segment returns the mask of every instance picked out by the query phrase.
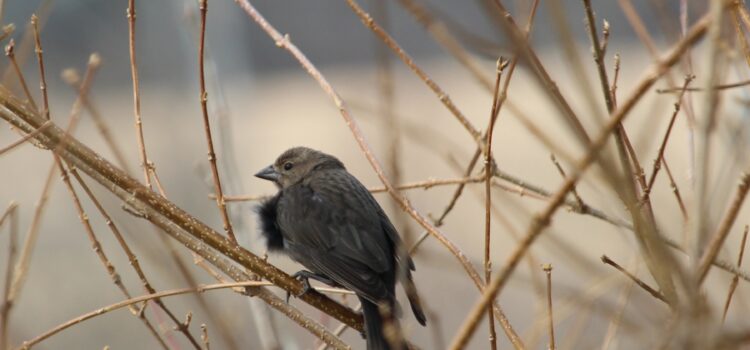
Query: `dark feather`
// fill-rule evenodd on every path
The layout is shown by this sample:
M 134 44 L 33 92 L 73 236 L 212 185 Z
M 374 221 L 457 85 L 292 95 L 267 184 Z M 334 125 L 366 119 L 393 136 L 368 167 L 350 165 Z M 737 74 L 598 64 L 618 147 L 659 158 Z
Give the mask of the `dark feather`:
M 277 206 L 281 193 L 280 193 L 262 202 L 255 208 L 258 214 L 260 219 L 261 232 L 266 240 L 267 246 L 269 251 L 280 251 L 284 249 L 284 239 L 277 222 Z

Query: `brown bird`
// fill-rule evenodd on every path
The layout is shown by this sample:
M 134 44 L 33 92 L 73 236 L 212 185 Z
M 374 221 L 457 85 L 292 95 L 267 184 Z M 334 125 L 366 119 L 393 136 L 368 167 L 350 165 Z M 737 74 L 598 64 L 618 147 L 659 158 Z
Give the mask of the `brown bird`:
M 426 321 L 411 275 L 415 265 L 409 256 L 402 258 L 397 252 L 402 244 L 398 233 L 382 209 L 367 189 L 352 175 L 347 171 L 341 161 L 330 155 L 304 147 L 295 147 L 286 151 L 271 165 L 258 172 L 255 176 L 275 183 L 279 189 L 278 193 L 258 207 L 261 230 L 266 239 L 269 251 L 281 251 L 309 269 L 295 274 L 309 288 L 308 278 L 312 278 L 334 286 L 340 286 L 355 292 L 362 304 L 368 350 L 406 349 L 406 344 L 388 342 L 383 332 L 384 319 L 379 308 L 390 311 L 391 316 L 399 311 L 395 296 L 395 281 L 400 280 L 409 299 L 413 313 L 420 324 L 425 325 Z M 385 320 L 398 328 L 398 321 L 392 316 Z

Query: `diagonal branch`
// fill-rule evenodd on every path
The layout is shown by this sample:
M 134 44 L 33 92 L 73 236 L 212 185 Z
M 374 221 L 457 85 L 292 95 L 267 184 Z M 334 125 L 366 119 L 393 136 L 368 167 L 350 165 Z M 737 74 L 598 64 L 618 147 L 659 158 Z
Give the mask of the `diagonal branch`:
M 303 287 L 300 282 L 292 278 L 281 270 L 241 247 L 237 246 L 202 222 L 128 175 L 70 135 L 66 134 L 62 129 L 53 124 L 35 138 L 51 149 L 55 149 L 61 158 L 80 169 L 129 204 L 140 203 L 149 207 L 162 214 L 171 223 L 179 227 L 212 248 L 217 250 L 232 260 L 276 285 L 296 295 L 301 294 Z M 44 119 L 16 99 L 6 91 L 0 89 L 0 117 L 26 132 L 30 132 L 44 123 Z M 316 292 L 310 292 L 303 295 L 300 299 L 341 321 L 359 330 L 363 329 L 361 317 L 342 305 Z M 164 224 L 151 217 L 144 217 L 161 228 Z M 64 138 L 65 144 L 61 144 Z

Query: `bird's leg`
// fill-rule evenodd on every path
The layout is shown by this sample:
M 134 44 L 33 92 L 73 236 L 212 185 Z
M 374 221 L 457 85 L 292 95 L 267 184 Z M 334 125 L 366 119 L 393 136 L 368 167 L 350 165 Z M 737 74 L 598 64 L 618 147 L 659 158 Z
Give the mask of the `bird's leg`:
M 302 283 L 303 287 L 302 291 L 295 297 L 300 297 L 310 291 L 312 288 L 309 282 L 309 279 L 313 279 L 326 284 L 333 286 L 337 285 L 336 283 L 325 275 L 317 274 L 313 272 L 305 270 L 300 270 L 292 275 L 292 277 L 298 280 Z M 287 292 L 286 300 L 288 304 L 291 293 Z

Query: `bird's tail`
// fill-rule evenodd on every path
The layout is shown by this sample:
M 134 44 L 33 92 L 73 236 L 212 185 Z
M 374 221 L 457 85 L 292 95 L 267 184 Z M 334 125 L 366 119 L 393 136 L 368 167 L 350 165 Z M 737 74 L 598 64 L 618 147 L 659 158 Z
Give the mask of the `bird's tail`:
M 417 292 L 416 287 L 413 281 L 410 273 L 408 272 L 406 280 L 402 284 L 411 306 L 411 308 L 417 321 L 423 326 L 427 325 L 426 324 L 426 317 L 422 308 L 420 298 Z
M 367 350 L 406 350 L 407 346 L 403 339 L 399 334 L 400 332 L 398 322 L 393 313 L 393 305 L 390 305 L 390 309 L 381 314 L 378 305 L 364 298 L 360 298 L 364 318 L 367 344 Z M 387 339 L 386 332 L 392 335 Z M 389 327 L 391 332 L 383 331 Z M 400 344 L 396 346 L 393 345 Z

